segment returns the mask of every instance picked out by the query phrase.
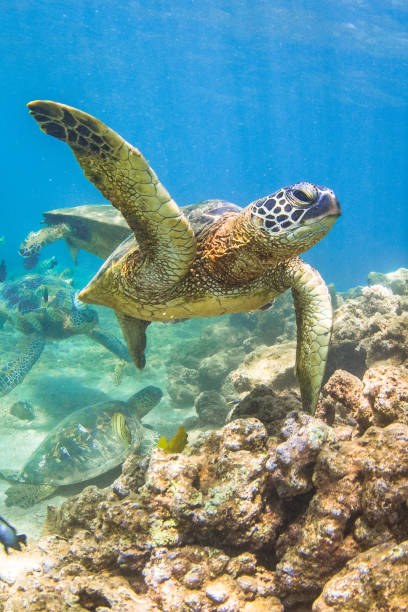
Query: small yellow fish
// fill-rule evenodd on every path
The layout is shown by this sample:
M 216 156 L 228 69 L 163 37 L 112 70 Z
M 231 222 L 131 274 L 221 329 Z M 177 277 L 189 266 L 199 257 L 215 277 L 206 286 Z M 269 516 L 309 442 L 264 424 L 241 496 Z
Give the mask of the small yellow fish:
M 182 451 L 185 447 L 188 439 L 188 435 L 184 427 L 180 426 L 175 436 L 168 441 L 165 436 L 162 436 L 158 442 L 158 448 L 161 448 L 164 452 L 171 453 L 178 453 Z
M 131 432 L 127 423 L 124 415 L 119 412 L 115 412 L 112 417 L 112 428 L 115 435 L 120 439 L 128 446 L 131 444 L 132 437 Z

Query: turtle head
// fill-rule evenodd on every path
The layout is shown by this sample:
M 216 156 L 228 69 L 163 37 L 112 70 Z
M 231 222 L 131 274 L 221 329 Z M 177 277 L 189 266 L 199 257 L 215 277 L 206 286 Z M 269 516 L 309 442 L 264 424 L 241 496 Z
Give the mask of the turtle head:
M 141 419 L 160 402 L 163 395 L 161 389 L 155 386 L 149 385 L 136 393 L 128 399 L 127 404 L 129 408 L 133 410 L 138 418 Z
M 268 243 L 278 251 L 280 246 L 292 256 L 302 253 L 318 242 L 330 229 L 341 213 L 340 205 L 334 193 L 331 189 L 306 182 L 302 182 L 281 189 L 250 204 L 248 208 L 251 223 L 261 230 Z

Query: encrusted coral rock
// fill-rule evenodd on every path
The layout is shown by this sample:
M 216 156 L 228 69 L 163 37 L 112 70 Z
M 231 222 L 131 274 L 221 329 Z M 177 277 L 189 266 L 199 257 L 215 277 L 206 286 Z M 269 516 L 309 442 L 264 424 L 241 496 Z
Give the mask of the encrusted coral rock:
M 240 418 L 249 418 L 254 417 L 260 420 L 266 428 L 269 434 L 273 435 L 279 432 L 284 420 L 288 414 L 294 410 L 301 410 L 301 404 L 300 395 L 292 390 L 285 393 L 278 393 L 266 385 L 258 385 L 238 403 L 231 409 L 228 416 L 228 420 L 231 421 Z
M 200 389 L 205 390 L 216 389 L 220 388 L 225 378 L 233 368 L 239 364 L 242 356 L 235 351 L 227 350 L 225 351 L 220 351 L 201 360 L 198 370 Z
M 399 544 L 394 542 L 382 544 L 358 555 L 347 563 L 346 567 L 327 582 L 320 597 L 313 604 L 313 612 L 378 612 L 387 611 L 404 612 L 408 611 L 408 540 Z
M 319 419 L 310 416 L 310 415 L 295 412 L 288 415 L 281 430 L 281 435 L 285 440 L 279 444 L 265 466 L 271 473 L 271 479 L 280 497 L 291 497 L 308 492 L 312 487 L 312 467 L 324 443 L 336 441 L 336 437 L 333 429 Z
M 375 285 L 371 287 L 362 287 L 360 296 L 345 300 L 341 306 L 336 310 L 334 319 L 332 339 L 328 357 L 327 374 L 330 375 L 336 368 L 342 368 L 361 378 L 366 369 L 380 362 L 398 365 L 408 358 L 408 302 L 406 296 L 394 295 L 391 290 L 380 285 Z
M 236 388 L 238 392 L 252 389 L 258 385 L 266 385 L 276 390 L 288 389 L 293 387 L 297 387 L 297 382 L 294 373 L 294 369 L 296 350 L 296 344 L 293 342 L 268 346 L 262 345 L 257 348 L 246 356 L 243 362 L 237 369 L 230 373 L 229 377 Z
M 255 419 L 233 421 L 218 432 L 208 434 L 197 455 L 169 455 L 159 450 L 154 451 L 146 477 L 146 483 L 140 492 L 151 507 L 153 521 L 157 522 L 157 545 L 167 543 L 161 539 L 166 532 L 166 520 L 171 519 L 175 525 L 174 541 L 186 543 L 193 541 L 207 541 L 222 535 L 223 544 L 236 547 L 244 545 L 253 550 L 270 545 L 275 539 L 282 520 L 280 506 L 278 500 L 269 500 L 266 495 L 268 475 L 265 469 L 267 458 L 267 433 L 261 422 Z
M 312 601 L 319 593 L 325 582 L 349 560 L 363 550 L 391 539 L 402 540 L 408 538 L 408 514 L 407 510 L 408 490 L 408 426 L 395 422 L 385 428 L 370 427 L 361 438 L 324 445 L 318 456 L 313 480 L 317 490 L 299 524 L 292 524 L 289 530 L 280 537 L 277 547 L 278 561 L 276 573 L 279 591 L 288 606 L 297 602 Z
M 187 406 L 188 408 L 194 404 L 195 397 L 199 394 L 198 371 L 192 368 L 188 368 L 180 365 L 173 365 L 167 368 L 167 390 L 172 400 L 178 408 Z
M 217 391 L 213 390 L 201 392 L 195 401 L 195 408 L 199 417 L 200 422 L 206 425 L 217 425 L 219 426 L 224 424 L 229 408 L 223 395 Z
M 216 610 L 232 612 L 253 612 L 258 611 L 283 612 L 283 607 L 278 598 L 274 596 L 275 586 L 272 573 L 257 566 L 255 557 L 247 553 L 231 558 L 223 552 L 214 548 L 186 546 L 173 551 L 163 548 L 155 549 L 143 572 L 150 596 L 165 612 L 196 610 L 200 612 L 212 612 Z
M 362 432 L 374 423 L 374 417 L 370 403 L 364 393 L 364 386 L 362 381 L 352 374 L 344 370 L 336 370 L 325 385 L 322 392 L 322 399 L 316 410 L 316 416 L 322 418 L 332 425 L 347 425 L 353 427 L 358 426 L 359 431 Z
M 408 424 L 408 368 L 406 363 L 399 366 L 380 366 L 367 370 L 362 381 L 348 372 L 338 369 L 331 377 L 323 389 L 323 398 L 317 409 L 316 415 L 335 425 L 347 424 L 353 427 L 357 425 L 360 432 L 365 431 L 372 424 L 384 426 L 397 421 Z
M 371 407 L 375 421 L 379 425 L 385 425 L 395 421 L 403 422 L 408 425 L 408 367 L 406 363 L 398 367 L 392 366 L 384 366 L 368 370 L 365 375 L 363 380 L 364 388 L 364 395 L 367 399 Z
M 375 272 L 368 273 L 368 285 L 376 285 L 378 284 L 388 288 L 395 294 L 404 295 L 408 295 L 408 269 L 404 268 L 400 268 L 393 272 L 386 274 Z

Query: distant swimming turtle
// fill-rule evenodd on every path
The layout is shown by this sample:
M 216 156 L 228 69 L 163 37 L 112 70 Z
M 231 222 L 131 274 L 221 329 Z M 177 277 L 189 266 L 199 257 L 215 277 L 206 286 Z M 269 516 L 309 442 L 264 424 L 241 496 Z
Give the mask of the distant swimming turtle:
M 67 416 L 51 431 L 32 454 L 20 472 L 1 469 L 0 473 L 5 479 L 19 482 L 6 490 L 6 505 L 17 505 L 28 507 L 53 494 L 57 487 L 86 481 L 101 475 L 122 463 L 131 450 L 144 455 L 158 439 L 155 433 L 141 425 L 140 419 L 159 403 L 162 397 L 162 391 L 156 386 L 148 386 L 132 396 L 127 402 L 115 401 L 107 401 L 80 409 Z
M 332 324 L 332 313 L 329 292 L 318 272 L 297 257 L 319 241 L 330 229 L 340 214 L 340 206 L 332 190 L 306 182 L 298 183 L 256 200 L 243 209 L 227 211 L 215 220 L 211 220 L 196 233 L 187 217 L 172 199 L 140 152 L 99 120 L 79 110 L 52 101 L 34 101 L 27 105 L 44 132 L 66 142 L 70 147 L 86 175 L 124 217 L 134 235 L 124 240 L 110 256 L 93 279 L 78 295 L 85 302 L 103 305 L 114 309 L 135 364 L 140 368 L 144 366 L 145 330 L 150 321 L 162 321 L 180 318 L 205 317 L 260 309 L 290 287 L 293 293 L 298 325 L 297 371 L 304 409 L 314 411 L 316 405 L 324 372 Z
M 84 334 L 105 347 L 121 359 L 131 362 L 131 358 L 125 345 L 112 334 L 98 327 L 98 316 L 96 311 L 78 301 L 70 283 L 57 276 L 33 274 L 14 281 L 2 283 L 0 290 L 0 318 L 3 322 L 8 319 L 16 329 L 23 333 L 26 337 L 16 357 L 0 368 L 0 396 L 7 394 L 21 382 L 39 358 L 47 340 L 61 340 L 79 334 Z
M 57 209 L 43 213 L 45 226 L 36 232 L 30 232 L 20 246 L 19 252 L 25 259 L 25 268 L 33 268 L 38 261 L 41 250 L 46 246 L 64 238 L 73 259 L 76 264 L 78 251 L 82 249 L 92 253 L 105 260 L 117 246 L 131 233 L 130 229 L 121 213 L 110 205 L 83 205 L 76 207 Z

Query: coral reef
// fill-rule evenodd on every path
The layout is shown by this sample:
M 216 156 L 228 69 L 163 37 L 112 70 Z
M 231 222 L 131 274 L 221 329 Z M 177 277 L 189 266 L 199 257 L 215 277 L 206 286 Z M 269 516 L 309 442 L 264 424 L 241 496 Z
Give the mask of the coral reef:
M 407 579 L 408 563 L 408 541 L 397 544 L 393 543 L 385 543 L 372 548 L 365 552 L 358 555 L 346 564 L 346 567 L 333 577 L 325 586 L 321 595 L 315 602 L 313 606 L 313 612 L 363 612 L 367 611 L 378 612 L 385 610 L 394 610 L 400 612 L 408 611 L 408 583 Z
M 182 453 L 167 453 L 156 447 L 148 459 L 130 455 L 123 465 L 121 475 L 108 488 L 87 487 L 78 495 L 48 509 L 47 526 L 49 535 L 27 551 L 10 555 L 23 560 L 37 554 L 35 564 L 23 563 L 21 572 L 0 584 L 0 603 L 4 610 L 115 610 L 229 612 L 408 610 L 407 570 L 408 562 L 408 425 L 407 296 L 401 271 L 397 280 L 389 279 L 343 295 L 338 295 L 332 362 L 317 411 L 313 416 L 302 411 L 292 371 L 294 348 L 289 323 L 280 335 L 275 327 L 277 343 L 271 347 L 261 345 L 255 314 L 237 315 L 215 323 L 213 330 L 203 329 L 200 342 L 189 341 L 179 361 L 167 365 L 169 392 L 174 401 L 186 391 L 184 405 L 197 408 L 198 427 Z M 218 347 L 217 359 L 210 360 L 210 347 Z M 272 317 L 272 310 L 261 314 L 261 318 Z M 233 356 L 235 346 L 239 364 Z

